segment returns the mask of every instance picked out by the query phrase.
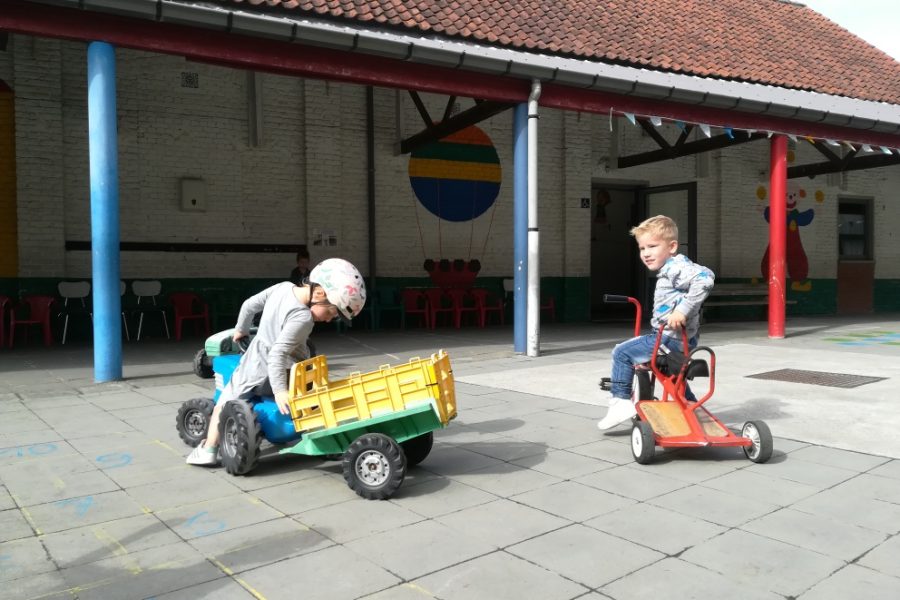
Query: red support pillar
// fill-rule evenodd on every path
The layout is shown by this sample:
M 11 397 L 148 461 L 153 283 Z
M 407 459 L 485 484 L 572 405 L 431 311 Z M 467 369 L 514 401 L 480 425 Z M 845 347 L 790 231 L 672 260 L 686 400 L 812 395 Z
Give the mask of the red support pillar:
M 784 338 L 785 326 L 785 312 L 786 290 L 785 286 L 787 218 L 786 198 L 787 176 L 787 138 L 783 135 L 774 135 L 771 140 L 770 159 L 769 255 L 768 337 L 778 339 Z

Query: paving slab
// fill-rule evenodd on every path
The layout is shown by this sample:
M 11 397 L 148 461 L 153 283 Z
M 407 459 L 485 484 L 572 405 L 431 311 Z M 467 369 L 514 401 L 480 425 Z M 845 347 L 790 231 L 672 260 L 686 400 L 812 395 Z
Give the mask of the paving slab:
M 363 501 L 345 485 L 340 461 L 290 455 L 266 455 L 251 476 L 233 477 L 220 468 L 191 468 L 183 462 L 188 451 L 173 426 L 182 399 L 211 395 L 213 382 L 196 378 L 188 367 L 200 340 L 150 340 L 124 345 L 126 379 L 112 384 L 94 384 L 86 346 L 5 352 L 0 398 L 1 423 L 20 423 L 0 432 L 0 538 L 0 598 L 28 599 L 81 598 L 345 598 L 541 598 L 604 599 L 733 597 L 750 598 L 895 598 L 900 532 L 900 449 L 893 434 L 900 425 L 894 394 L 900 348 L 841 347 L 828 339 L 897 323 L 794 319 L 786 340 L 768 341 L 765 328 L 753 323 L 707 324 L 703 339 L 719 353 L 717 391 L 709 407 L 729 425 L 739 427 L 748 418 L 766 418 L 775 434 L 775 452 L 768 464 L 754 465 L 734 448 L 658 452 L 652 465 L 634 464 L 627 425 L 602 433 L 594 427 L 607 402 L 595 384 L 607 372 L 612 345 L 630 333 L 625 325 L 551 326 L 541 335 L 546 354 L 535 359 L 512 354 L 510 328 L 416 330 L 385 332 L 316 330 L 316 341 L 336 376 L 427 355 L 444 346 L 451 353 L 457 383 L 458 419 L 436 434 L 434 450 L 420 466 L 408 470 L 404 484 L 390 500 Z M 852 391 L 746 377 L 784 367 L 864 374 L 876 369 L 888 380 Z M 836 420 L 861 393 L 881 419 L 869 419 L 869 410 L 849 424 Z

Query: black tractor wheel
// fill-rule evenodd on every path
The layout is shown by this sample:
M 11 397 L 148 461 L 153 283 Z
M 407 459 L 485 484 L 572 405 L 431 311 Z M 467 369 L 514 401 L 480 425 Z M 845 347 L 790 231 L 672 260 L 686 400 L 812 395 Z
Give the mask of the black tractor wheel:
M 214 407 L 213 400 L 206 398 L 196 398 L 184 402 L 179 409 L 176 419 L 176 428 L 181 438 L 188 446 L 195 447 L 206 438 L 210 420 Z
M 406 458 L 399 444 L 389 436 L 377 433 L 369 433 L 361 436 L 352 442 L 344 454 L 342 466 L 344 477 L 349 487 L 361 497 L 372 500 L 381 500 L 389 498 L 402 484 L 406 470 Z
M 427 433 L 410 439 L 400 444 L 406 457 L 407 467 L 412 467 L 417 465 L 423 461 L 429 454 L 433 446 L 433 432 Z
M 245 475 L 254 469 L 258 463 L 262 438 L 262 432 L 257 421 L 252 404 L 243 400 L 232 400 L 225 405 L 222 411 L 219 424 L 220 440 L 219 452 L 222 464 L 228 473 L 235 475 Z
M 208 356 L 205 349 L 200 349 L 195 355 L 193 361 L 193 370 L 198 377 L 205 379 L 209 379 L 214 377 L 213 367 L 212 369 L 211 361 Z

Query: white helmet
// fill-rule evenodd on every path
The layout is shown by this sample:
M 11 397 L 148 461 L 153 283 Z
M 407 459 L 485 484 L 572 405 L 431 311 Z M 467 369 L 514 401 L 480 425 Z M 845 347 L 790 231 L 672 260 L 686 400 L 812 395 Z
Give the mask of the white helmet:
M 342 319 L 348 321 L 360 313 L 366 301 L 366 292 L 363 278 L 354 265 L 344 259 L 336 258 L 331 258 L 323 261 L 313 268 L 309 276 L 309 281 L 322 287 L 329 302 L 336 306 Z

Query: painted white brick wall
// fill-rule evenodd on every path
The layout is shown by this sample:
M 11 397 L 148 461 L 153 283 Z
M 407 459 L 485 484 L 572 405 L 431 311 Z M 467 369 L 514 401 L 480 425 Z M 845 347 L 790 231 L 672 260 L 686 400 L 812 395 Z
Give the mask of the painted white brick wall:
M 117 59 L 121 239 L 125 241 L 309 244 L 313 260 L 343 255 L 368 273 L 365 87 L 260 74 L 264 122 L 260 147 L 248 144 L 247 73 L 173 57 L 119 49 Z M 768 144 L 762 140 L 709 154 L 708 176 L 697 179 L 695 156 L 624 169 L 608 169 L 609 116 L 542 110 L 539 125 L 540 166 L 539 181 L 542 273 L 548 276 L 590 276 L 590 211 L 581 208 L 581 198 L 590 197 L 591 185 L 604 182 L 653 186 L 698 181 L 698 259 L 724 277 L 756 278 L 769 233 L 756 192 L 760 184 L 767 188 Z M 87 127 L 86 45 L 12 35 L 9 50 L 0 54 L 0 75 L 16 92 L 20 258 L 21 276 L 82 277 L 90 275 L 90 253 L 64 251 L 65 240 L 90 240 Z M 377 273 L 386 276 L 424 276 L 424 258 L 479 258 L 484 276 L 508 276 L 513 266 L 512 228 L 513 198 L 512 110 L 479 124 L 495 145 L 502 166 L 502 185 L 495 205 L 471 223 L 441 222 L 416 201 L 408 177 L 408 155 L 394 155 L 398 141 L 423 129 L 422 119 L 406 92 L 375 88 L 375 109 Z M 813 278 L 836 276 L 837 198 L 841 193 L 875 198 L 876 277 L 900 277 L 900 166 L 847 174 L 847 191 L 826 185 L 826 177 L 800 182 L 810 192 L 799 207 L 816 210 L 814 222 L 800 231 Z M 123 277 L 285 277 L 294 263 L 291 254 L 125 252 L 121 260 Z M 179 181 L 187 177 L 206 181 L 208 207 L 205 213 L 181 211 Z M 653 139 L 620 117 L 620 156 L 656 149 Z M 421 95 L 433 119 L 443 115 L 446 96 Z M 796 147 L 797 162 L 818 162 L 822 158 L 802 141 Z M 315 234 L 334 233 L 337 246 L 314 246 Z M 182 87 L 182 72 L 198 74 L 199 88 Z M 680 133 L 667 123 L 660 130 L 671 141 Z M 460 98 L 460 111 L 472 107 L 472 100 Z M 817 189 L 825 195 L 821 203 L 814 200 Z

